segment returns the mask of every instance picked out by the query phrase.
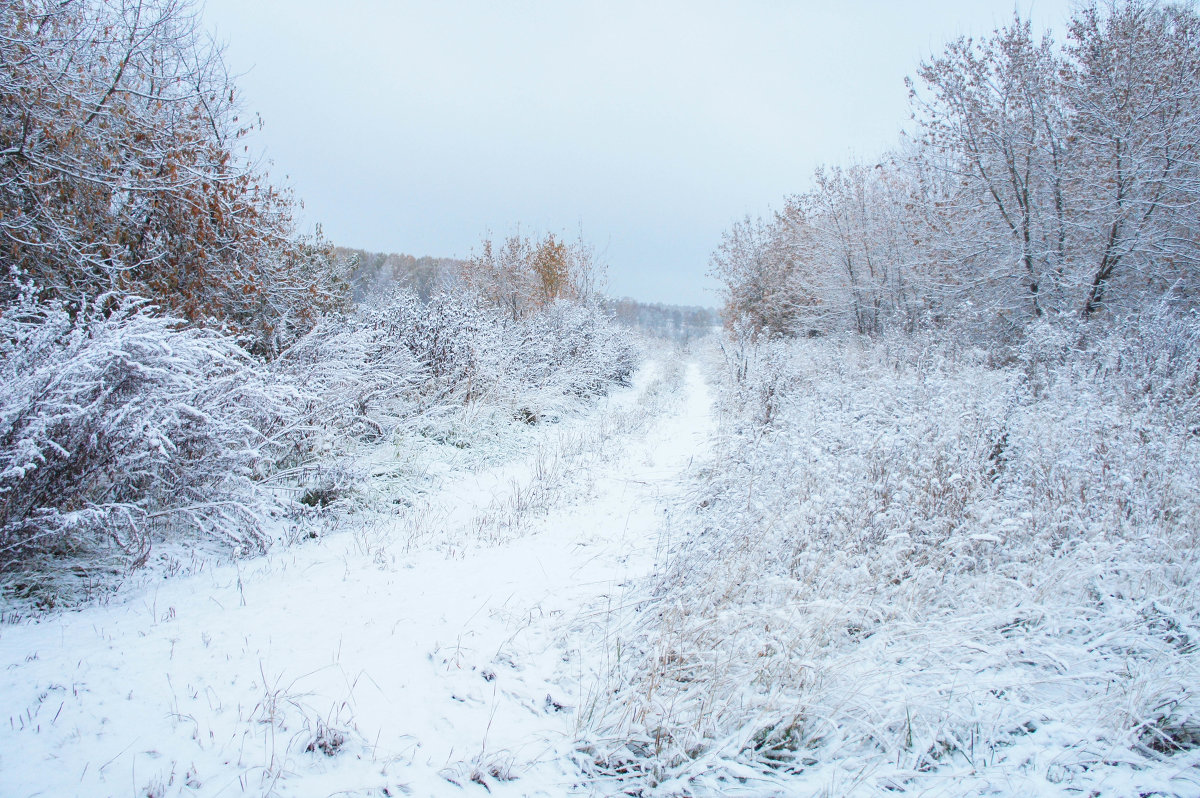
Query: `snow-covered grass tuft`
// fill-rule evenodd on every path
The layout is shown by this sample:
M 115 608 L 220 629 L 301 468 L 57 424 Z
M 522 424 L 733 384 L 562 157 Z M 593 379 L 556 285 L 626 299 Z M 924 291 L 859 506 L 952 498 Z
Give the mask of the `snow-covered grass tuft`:
M 612 673 L 583 713 L 580 748 L 594 777 L 610 787 L 656 794 L 878 794 L 926 789 L 957 794 L 1191 794 L 1200 789 L 1200 604 L 1196 587 L 1200 573 L 1200 329 L 1195 318 L 1153 313 L 1111 328 L 1036 328 L 1003 367 L 984 351 L 923 338 L 831 339 L 728 345 L 720 402 L 722 430 L 716 458 L 694 491 L 693 525 L 622 634 Z

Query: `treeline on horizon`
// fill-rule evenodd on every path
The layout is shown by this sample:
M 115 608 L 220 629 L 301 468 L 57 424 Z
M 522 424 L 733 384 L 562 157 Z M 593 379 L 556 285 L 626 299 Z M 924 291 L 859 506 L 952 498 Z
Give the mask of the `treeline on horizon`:
M 334 254 L 345 263 L 354 301 L 362 302 L 377 294 L 401 287 L 412 291 L 426 302 L 438 292 L 450 290 L 461 285 L 464 271 L 470 269 L 470 260 L 424 256 L 419 257 L 402 253 L 381 253 L 338 246 L 333 249 Z M 707 307 L 643 302 L 629 297 L 613 298 L 605 296 L 601 303 L 617 323 L 668 340 L 684 344 L 710 334 L 722 321 L 716 309 Z

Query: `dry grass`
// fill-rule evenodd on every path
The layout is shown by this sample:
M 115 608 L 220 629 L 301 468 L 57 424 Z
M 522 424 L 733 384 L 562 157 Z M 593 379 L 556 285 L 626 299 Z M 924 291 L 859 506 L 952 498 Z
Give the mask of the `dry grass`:
M 694 495 L 693 527 L 634 619 L 619 619 L 621 657 L 587 709 L 580 742 L 589 770 L 605 786 L 657 794 L 795 793 L 862 794 L 941 790 L 960 795 L 1011 793 L 1187 794 L 1200 789 L 1199 602 L 1200 461 L 1199 338 L 1193 321 L 1153 317 L 1109 334 L 1037 330 L 1008 366 L 982 352 L 921 340 L 805 340 L 739 352 L 722 381 L 720 454 Z

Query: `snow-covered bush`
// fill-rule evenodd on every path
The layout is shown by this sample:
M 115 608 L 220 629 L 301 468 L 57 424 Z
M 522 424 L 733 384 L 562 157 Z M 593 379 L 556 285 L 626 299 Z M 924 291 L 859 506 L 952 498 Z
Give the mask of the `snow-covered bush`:
M 377 497 L 371 474 L 388 484 L 387 491 L 419 489 L 431 459 L 470 457 L 477 461 L 510 455 L 520 435 L 515 428 L 566 414 L 630 375 L 639 354 L 629 338 L 598 307 L 562 300 L 516 320 L 467 291 L 441 292 L 424 301 L 411 291 L 397 289 L 377 295 L 348 316 L 326 319 L 269 365 L 273 377 L 291 386 L 289 405 L 298 416 L 290 448 L 281 455 L 269 482 L 271 488 L 314 508 Z
M 566 404 L 604 392 L 608 385 L 626 381 L 639 356 L 627 333 L 617 328 L 598 306 L 563 300 L 549 305 L 516 321 L 466 291 L 442 293 L 423 303 L 411 292 L 397 291 L 376 306 L 362 311 L 360 324 L 378 338 L 403 346 L 412 358 L 419 376 L 414 397 L 423 405 L 479 403 L 517 409 L 547 403 L 560 410 Z
M 1200 601 L 1194 587 L 1200 577 L 1200 326 L 1195 319 L 1158 312 L 1104 328 L 1035 327 L 1014 363 L 996 368 L 983 351 L 923 338 L 821 339 L 730 346 L 720 403 L 723 431 L 713 468 L 695 490 L 694 530 L 676 546 L 648 604 L 641 605 L 609 683 L 600 685 L 581 733 L 596 774 L 674 793 L 719 793 L 760 782 L 760 792 L 877 794 L 926 788 L 964 795 L 1061 791 L 1176 794 L 1195 792 L 1200 758 Z
M 553 385 L 565 393 L 577 396 L 592 396 L 604 392 L 609 384 L 626 384 L 634 369 L 638 356 L 626 333 L 617 327 L 599 306 L 560 301 L 545 308 L 541 314 L 530 317 L 522 327 L 525 380 L 533 385 Z
M 61 306 L 24 301 L 0 316 L 0 570 L 13 570 L 41 556 L 64 557 L 115 548 L 136 563 L 145 560 L 155 534 L 187 528 L 228 541 L 241 549 L 260 549 L 265 542 L 258 518 L 260 501 L 253 484 L 289 444 L 281 435 L 297 418 L 285 395 L 232 340 L 213 333 L 181 328 L 179 322 L 131 300 L 104 310 L 103 303 L 71 313 Z
M 294 383 L 302 404 L 300 410 L 313 426 L 335 431 L 338 436 L 369 442 L 385 438 L 401 420 L 412 414 L 417 403 L 416 391 L 421 383 L 423 369 L 403 335 L 397 333 L 392 320 L 374 308 L 345 317 L 327 319 L 281 355 L 272 366 L 276 373 Z M 311 439 L 310 444 L 315 453 L 320 453 L 321 442 Z
M 283 498 L 317 509 L 359 494 L 368 473 L 419 473 L 426 448 L 446 443 L 465 449 L 484 439 L 500 442 L 513 429 L 571 409 L 628 376 L 636 353 L 631 344 L 597 308 L 563 302 L 516 321 L 462 293 L 438 295 L 425 304 L 411 293 L 397 292 L 385 301 L 321 323 L 267 365 L 253 359 L 229 337 L 190 328 L 141 302 L 109 296 L 81 310 L 24 299 L 0 317 L 0 572 L 31 574 L 41 571 L 124 569 L 145 562 L 153 540 L 200 535 L 226 540 L 240 551 L 262 550 L 268 543 L 261 512 Z M 20 592 L 39 589 L 40 579 L 20 577 Z
M 478 380 L 483 369 L 482 361 L 491 345 L 498 345 L 503 327 L 498 314 L 482 309 L 469 293 L 461 292 L 441 292 L 424 304 L 412 291 L 402 290 L 388 295 L 386 301 L 370 312 L 372 323 L 387 336 L 406 347 L 419 366 L 425 378 L 421 391 L 426 401 L 466 401 L 476 395 Z

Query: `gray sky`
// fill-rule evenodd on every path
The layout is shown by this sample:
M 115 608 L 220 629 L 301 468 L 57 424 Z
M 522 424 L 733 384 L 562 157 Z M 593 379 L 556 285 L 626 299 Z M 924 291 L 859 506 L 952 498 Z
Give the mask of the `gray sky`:
M 608 265 L 609 293 L 650 301 L 716 305 L 715 285 L 704 276 L 709 255 L 730 223 L 744 215 L 764 213 L 787 194 L 805 190 L 815 166 L 875 157 L 894 143 L 909 114 L 904 80 L 922 60 L 958 34 L 983 34 L 1010 20 L 1014 7 L 1039 24 L 1061 32 L 1070 0 L 1006 0 L 679 2 L 461 2 L 354 0 L 205 0 L 207 27 L 228 44 L 227 61 L 238 74 L 245 109 L 260 112 L 267 126 L 254 142 L 273 164 L 270 171 L 305 202 L 305 224 L 320 223 L 333 243 L 372 250 L 466 257 L 487 233 L 554 231 L 573 237 L 581 229 Z

